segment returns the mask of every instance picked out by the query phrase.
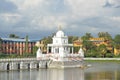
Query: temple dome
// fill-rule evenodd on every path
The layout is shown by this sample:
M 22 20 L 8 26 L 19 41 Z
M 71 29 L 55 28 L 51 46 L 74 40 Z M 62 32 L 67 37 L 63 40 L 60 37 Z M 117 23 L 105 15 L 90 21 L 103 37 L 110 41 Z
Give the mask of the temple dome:
M 56 37 L 64 37 L 64 32 L 61 30 L 60 30 L 56 33 Z

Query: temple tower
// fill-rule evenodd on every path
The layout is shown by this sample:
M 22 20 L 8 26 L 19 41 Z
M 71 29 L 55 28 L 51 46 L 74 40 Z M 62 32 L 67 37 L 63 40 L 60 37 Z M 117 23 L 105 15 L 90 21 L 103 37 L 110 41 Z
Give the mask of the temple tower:
M 70 54 L 70 50 L 72 54 L 73 52 L 73 44 L 69 44 L 68 42 L 68 38 L 61 29 L 61 27 L 59 27 L 59 29 L 52 39 L 53 40 L 52 44 L 48 44 L 47 47 L 47 52 L 50 53 L 54 54 L 58 54 L 61 56 L 59 57 L 63 57 L 67 54 Z M 49 52 L 49 49 L 51 49 L 51 52 Z

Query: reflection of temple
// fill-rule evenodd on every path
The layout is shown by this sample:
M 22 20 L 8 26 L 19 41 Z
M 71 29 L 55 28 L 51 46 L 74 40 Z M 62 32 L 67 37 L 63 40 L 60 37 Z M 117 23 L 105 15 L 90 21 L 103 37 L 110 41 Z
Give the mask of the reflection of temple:
M 120 74 L 119 65 L 116 66 L 118 66 L 117 70 L 116 68 L 112 69 L 109 71 L 103 70 L 99 70 L 97 67 L 98 71 L 96 71 L 92 69 L 86 70 L 82 70 L 78 68 L 74 68 L 62 69 L 46 69 L 32 70 L 28 70 L 12 71 L 6 71 L 0 72 L 0 80 L 120 80 L 120 76 L 119 76 Z
M 75 69 L 76 68 L 72 69 L 74 68 L 70 69 L 71 68 L 67 69 L 53 69 L 43 70 L 45 69 L 42 70 L 41 68 L 39 72 L 36 80 L 85 80 L 84 77 L 84 70 L 81 70 L 77 68 Z

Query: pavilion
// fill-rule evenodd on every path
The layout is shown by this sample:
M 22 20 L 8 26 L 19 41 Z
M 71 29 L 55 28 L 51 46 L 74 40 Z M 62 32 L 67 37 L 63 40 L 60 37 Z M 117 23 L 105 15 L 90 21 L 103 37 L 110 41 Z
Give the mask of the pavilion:
M 68 41 L 68 35 L 67 37 L 61 29 L 59 29 L 52 39 L 53 39 L 53 40 L 52 44 L 48 44 L 47 47 L 47 53 L 57 54 L 61 57 L 63 57 L 68 54 L 73 54 L 73 50 L 74 52 L 73 48 L 73 44 L 69 44 Z

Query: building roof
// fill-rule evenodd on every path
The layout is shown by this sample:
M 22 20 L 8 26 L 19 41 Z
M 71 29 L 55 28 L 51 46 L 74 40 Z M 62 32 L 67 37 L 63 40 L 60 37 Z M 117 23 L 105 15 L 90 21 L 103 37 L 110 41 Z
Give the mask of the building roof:
M 27 39 L 17 38 L 0 38 L 4 41 L 8 41 L 19 42 L 25 42 L 26 40 Z M 39 40 L 29 40 L 31 39 L 27 40 L 30 42 L 35 42 Z
M 64 32 L 61 30 L 60 30 L 56 33 L 56 37 L 64 37 Z
M 90 38 L 90 41 L 105 41 L 105 38 Z

